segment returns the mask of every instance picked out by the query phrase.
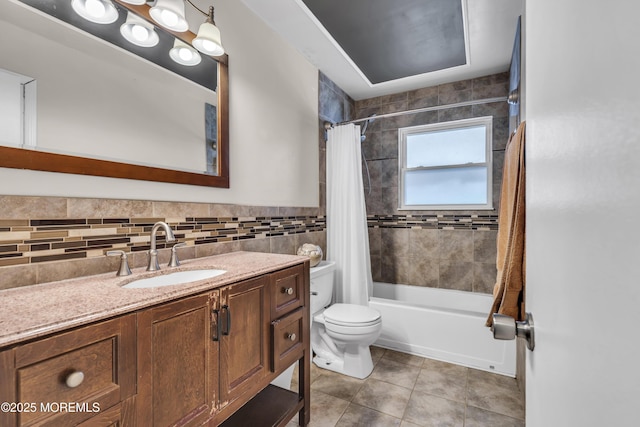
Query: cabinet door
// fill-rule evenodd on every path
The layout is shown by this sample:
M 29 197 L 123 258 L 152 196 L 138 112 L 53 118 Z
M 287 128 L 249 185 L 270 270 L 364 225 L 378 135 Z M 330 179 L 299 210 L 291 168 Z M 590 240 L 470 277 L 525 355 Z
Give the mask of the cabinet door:
M 211 335 L 211 294 L 205 294 L 170 303 L 138 313 L 138 426 L 150 425 L 161 427 L 178 424 L 183 425 L 200 425 L 207 420 L 213 411 L 212 404 L 215 398 L 213 385 L 217 384 L 217 348 Z
M 269 276 L 262 276 L 257 278 L 242 282 L 222 289 L 220 312 L 221 332 L 220 349 L 220 407 L 224 407 L 246 393 L 259 391 L 264 385 L 263 380 L 268 371 L 269 321 L 269 298 L 268 292 Z

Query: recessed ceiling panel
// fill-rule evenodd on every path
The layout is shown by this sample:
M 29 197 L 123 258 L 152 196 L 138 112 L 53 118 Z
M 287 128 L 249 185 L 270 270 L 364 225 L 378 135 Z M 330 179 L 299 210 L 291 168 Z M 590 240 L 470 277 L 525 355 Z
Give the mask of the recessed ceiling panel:
M 309 9 L 372 84 L 379 83 L 466 64 L 464 26 L 462 1 L 456 0 L 302 0 Z

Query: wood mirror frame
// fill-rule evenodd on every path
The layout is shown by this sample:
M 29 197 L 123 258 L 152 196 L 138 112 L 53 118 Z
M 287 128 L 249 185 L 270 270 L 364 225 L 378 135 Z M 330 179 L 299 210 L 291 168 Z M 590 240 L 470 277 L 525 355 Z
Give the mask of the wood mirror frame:
M 229 116 L 228 112 L 229 104 L 228 81 L 228 54 L 214 58 L 218 61 L 217 84 L 217 142 L 218 175 L 190 172 L 118 162 L 102 160 L 86 157 L 49 153 L 35 150 L 0 146 L 0 167 L 9 168 L 107 177 L 215 187 L 229 188 Z M 117 3 L 147 20 L 152 22 L 149 12 L 149 6 L 145 4 L 139 6 L 133 5 L 116 0 Z M 196 34 L 189 32 L 177 33 L 166 30 L 171 34 L 190 45 Z

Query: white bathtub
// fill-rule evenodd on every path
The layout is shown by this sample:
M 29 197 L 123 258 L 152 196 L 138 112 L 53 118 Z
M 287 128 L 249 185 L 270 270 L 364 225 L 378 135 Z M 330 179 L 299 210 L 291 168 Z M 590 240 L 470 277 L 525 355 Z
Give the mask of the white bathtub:
M 491 295 L 459 291 L 374 282 L 373 296 L 370 300 L 370 306 L 380 311 L 382 318 L 382 332 L 375 345 L 465 366 L 515 377 L 516 351 L 515 340 L 509 341 L 494 340 L 491 331 L 485 325 L 487 315 L 492 303 Z

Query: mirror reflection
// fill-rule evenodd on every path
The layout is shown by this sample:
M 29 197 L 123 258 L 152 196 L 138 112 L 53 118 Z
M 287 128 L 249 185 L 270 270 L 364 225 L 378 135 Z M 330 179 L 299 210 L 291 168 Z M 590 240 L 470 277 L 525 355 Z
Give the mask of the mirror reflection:
M 227 128 L 226 63 L 219 76 L 218 62 L 206 55 L 200 55 L 209 81 L 213 75 L 213 90 L 201 82 L 185 76 L 180 77 L 161 64 L 140 59 L 135 51 L 125 52 L 111 44 L 15 2 L 8 1 L 0 4 L 0 67 L 12 74 L 32 77 L 37 83 L 37 141 L 34 148 L 38 153 L 19 153 L 2 149 L 0 167 L 15 167 L 42 170 L 228 187 Z M 81 160 L 55 157 L 52 166 L 39 167 L 30 157 L 40 156 L 41 152 L 103 160 L 98 168 L 83 168 Z M 129 12 L 124 12 L 114 23 L 121 42 L 144 50 L 125 39 L 118 29 L 126 23 Z M 167 37 L 172 47 L 176 40 L 172 35 L 153 27 L 159 36 L 159 47 L 162 38 Z M 178 64 L 166 55 L 172 66 L 187 69 L 197 68 Z M 68 171 L 60 164 L 68 161 L 76 168 Z M 53 2 L 46 0 L 27 0 L 51 6 Z M 21 146 L 13 142 L 0 141 L 3 146 Z M 200 178 L 200 174 L 222 179 Z M 51 165 L 50 158 L 40 163 Z M 59 14 L 62 7 L 53 7 Z M 136 165 L 149 168 L 139 170 Z M 226 62 L 226 54 L 220 59 Z

